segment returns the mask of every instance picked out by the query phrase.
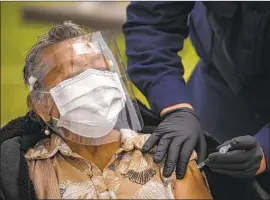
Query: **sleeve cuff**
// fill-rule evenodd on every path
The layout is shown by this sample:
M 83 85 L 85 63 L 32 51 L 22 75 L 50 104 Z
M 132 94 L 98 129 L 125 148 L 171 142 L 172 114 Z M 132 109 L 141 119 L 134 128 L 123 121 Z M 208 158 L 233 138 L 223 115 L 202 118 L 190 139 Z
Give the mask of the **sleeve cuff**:
M 265 126 L 264 126 L 255 136 L 256 139 L 259 143 L 264 153 L 264 154 L 266 161 L 266 171 L 269 171 L 270 167 L 270 163 L 269 142 L 270 128 L 269 130 L 270 126 L 269 124 Z
M 160 81 L 150 88 L 147 95 L 147 98 L 151 106 L 152 110 L 158 114 L 165 108 L 176 104 L 185 103 L 190 103 L 191 101 L 190 95 L 187 88 L 186 84 L 183 78 L 182 77 L 174 76 L 163 76 Z

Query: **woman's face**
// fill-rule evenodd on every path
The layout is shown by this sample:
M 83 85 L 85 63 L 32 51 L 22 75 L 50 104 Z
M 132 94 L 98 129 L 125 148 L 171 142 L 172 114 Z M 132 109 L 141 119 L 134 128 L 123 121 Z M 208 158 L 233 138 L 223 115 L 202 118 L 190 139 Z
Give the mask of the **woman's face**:
M 101 53 L 94 50 L 90 43 L 86 40 L 76 41 L 73 39 L 69 39 L 53 45 L 42 50 L 40 57 L 40 61 L 34 73 L 40 75 L 38 79 L 40 82 L 42 90 L 48 92 L 52 88 L 56 86 L 60 83 L 67 79 L 71 78 L 77 75 L 90 68 L 93 68 L 103 70 L 108 70 L 108 65 L 104 57 Z M 44 121 L 48 121 L 51 117 L 59 118 L 59 113 L 57 108 L 50 95 L 48 97 L 40 100 L 38 105 L 33 101 L 34 107 L 38 114 L 42 117 Z M 47 108 L 45 110 L 41 108 Z

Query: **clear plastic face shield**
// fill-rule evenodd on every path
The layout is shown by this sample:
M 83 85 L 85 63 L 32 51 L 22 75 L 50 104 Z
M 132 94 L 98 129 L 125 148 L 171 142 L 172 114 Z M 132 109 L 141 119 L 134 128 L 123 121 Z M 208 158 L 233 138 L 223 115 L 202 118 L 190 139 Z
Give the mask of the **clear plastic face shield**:
M 30 97 L 33 105 L 37 111 L 50 119 L 48 122 L 49 127 L 61 136 L 76 143 L 92 145 L 98 145 L 113 142 L 115 139 L 114 134 L 119 132 L 122 129 L 130 129 L 138 132 L 143 128 L 143 123 L 133 92 L 131 83 L 126 73 L 116 42 L 114 35 L 111 31 L 100 31 L 63 41 L 43 49 L 39 56 L 39 60 L 35 64 L 35 69 L 28 81 L 30 89 Z

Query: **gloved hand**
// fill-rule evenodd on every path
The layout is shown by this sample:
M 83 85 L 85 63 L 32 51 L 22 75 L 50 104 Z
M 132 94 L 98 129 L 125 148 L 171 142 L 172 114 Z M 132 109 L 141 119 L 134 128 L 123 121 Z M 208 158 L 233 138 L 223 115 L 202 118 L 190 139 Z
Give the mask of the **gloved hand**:
M 227 153 L 222 154 L 219 152 L 211 153 L 206 160 L 205 164 L 213 171 L 217 173 L 231 176 L 240 180 L 249 180 L 254 178 L 257 172 L 260 167 L 261 161 L 263 157 L 263 154 L 259 144 L 254 137 L 250 136 L 242 136 L 231 139 L 225 142 L 221 145 L 217 147 L 217 150 L 220 151 L 221 148 L 230 145 L 231 147 L 229 148 Z
M 158 143 L 157 147 L 156 152 L 153 158 L 154 162 L 157 163 L 161 162 L 167 153 L 167 155 L 163 172 L 163 176 L 168 177 L 172 174 L 176 166 L 176 175 L 178 179 L 182 179 L 184 177 L 189 159 L 194 149 L 195 149 L 198 155 L 198 160 L 199 162 L 204 160 L 206 156 L 206 144 L 203 132 L 201 128 L 200 123 L 197 117 L 194 113 L 192 109 L 186 108 L 181 108 L 179 109 L 173 110 L 166 113 L 162 116 L 163 119 L 151 135 L 142 148 L 142 152 L 146 153 L 150 151 L 154 145 Z

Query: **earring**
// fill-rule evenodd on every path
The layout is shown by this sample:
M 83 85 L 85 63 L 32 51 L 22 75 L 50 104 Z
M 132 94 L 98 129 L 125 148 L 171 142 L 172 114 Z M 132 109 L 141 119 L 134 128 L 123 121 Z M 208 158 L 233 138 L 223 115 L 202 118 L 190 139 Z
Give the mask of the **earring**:
M 49 131 L 48 126 L 46 126 L 46 128 L 44 132 L 44 134 L 48 136 L 49 134 L 50 136 L 50 129 Z

